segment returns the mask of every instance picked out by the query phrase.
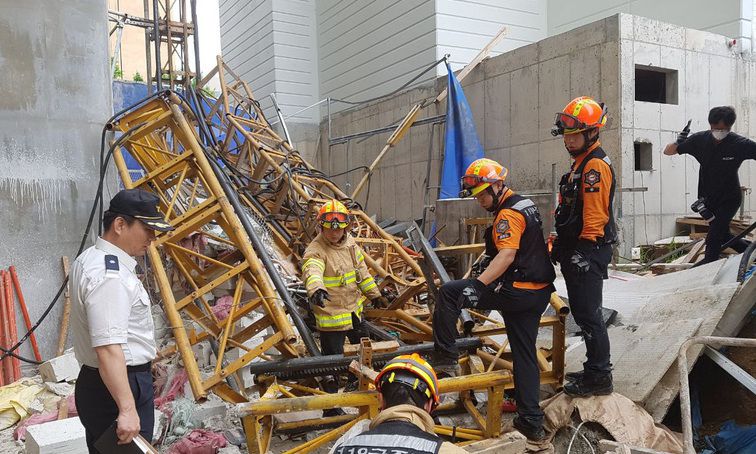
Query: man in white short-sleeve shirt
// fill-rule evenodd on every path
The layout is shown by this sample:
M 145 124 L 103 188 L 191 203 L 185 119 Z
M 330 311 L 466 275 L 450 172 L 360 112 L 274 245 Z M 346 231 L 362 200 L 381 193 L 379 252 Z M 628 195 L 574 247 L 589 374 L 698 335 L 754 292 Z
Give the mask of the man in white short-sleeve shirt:
M 92 445 L 116 420 L 119 442 L 128 443 L 139 433 L 151 442 L 154 422 L 154 404 L 151 371 L 151 361 L 156 357 L 156 348 L 149 296 L 135 273 L 136 261 L 133 257 L 143 255 L 155 237 L 155 231 L 168 231 L 173 229 L 158 211 L 159 200 L 156 195 L 140 189 L 122 190 L 111 200 L 109 210 L 104 213 L 103 220 L 104 233 L 93 246 L 84 251 L 75 261 L 71 270 L 72 307 L 71 320 L 76 358 L 83 365 L 76 383 L 75 398 L 80 419 L 86 430 L 87 443 L 91 453 L 99 453 Z

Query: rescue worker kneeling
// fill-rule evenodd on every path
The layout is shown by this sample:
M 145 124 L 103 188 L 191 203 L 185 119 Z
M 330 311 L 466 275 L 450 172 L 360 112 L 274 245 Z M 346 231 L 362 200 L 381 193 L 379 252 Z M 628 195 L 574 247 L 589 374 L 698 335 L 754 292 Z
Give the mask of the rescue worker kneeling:
M 320 336 L 321 350 L 324 355 L 344 354 L 344 342 L 347 337 L 352 344 L 359 343 L 360 339 L 368 336 L 362 325 L 362 315 L 366 299 L 370 299 L 375 307 L 383 307 L 388 305 L 386 298 L 382 296 L 377 284 L 369 272 L 364 260 L 364 254 L 347 230 L 350 224 L 350 215 L 345 205 L 336 200 L 330 200 L 320 208 L 317 218 L 321 231 L 306 248 L 303 258 L 302 271 L 309 299 L 310 308 L 313 312 Z M 339 387 L 337 377 L 325 379 L 322 385 L 325 392 L 336 393 Z M 324 410 L 324 416 L 334 416 L 345 414 L 339 409 Z M 355 379 L 350 374 L 350 380 Z
M 434 432 L 434 421 L 430 415 L 439 402 L 438 383 L 436 375 L 432 367 L 417 354 L 397 356 L 386 365 L 376 378 L 375 383 L 381 399 L 381 411 L 371 422 L 368 430 L 344 441 L 334 449 L 334 454 L 377 454 L 381 453 L 442 454 L 466 453 L 467 451 L 451 443 L 441 440 Z
M 493 160 L 480 158 L 469 166 L 462 180 L 462 197 L 474 196 L 482 208 L 496 214 L 493 225 L 485 231 L 486 255 L 491 259 L 477 278 L 451 281 L 441 287 L 433 316 L 433 333 L 435 348 L 433 364 L 439 372 L 445 371 L 452 375 L 458 368 L 458 350 L 454 342 L 457 335 L 457 320 L 463 307 L 479 310 L 497 310 L 501 312 L 505 323 L 513 357 L 513 372 L 518 416 L 514 419 L 514 427 L 529 439 L 540 440 L 545 436 L 542 426 L 544 415 L 539 405 L 540 375 L 536 353 L 536 340 L 540 319 L 554 290 L 555 272 L 550 260 L 543 234 L 541 218 L 536 206 L 531 200 L 515 194 L 505 183 L 508 170 Z

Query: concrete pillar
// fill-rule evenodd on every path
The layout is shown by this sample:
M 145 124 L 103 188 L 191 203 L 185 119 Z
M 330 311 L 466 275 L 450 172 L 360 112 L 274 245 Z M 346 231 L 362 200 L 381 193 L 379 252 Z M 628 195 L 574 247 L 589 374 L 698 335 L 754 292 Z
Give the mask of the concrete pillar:
M 0 82 L 0 171 L 0 267 L 16 266 L 32 320 L 37 320 L 62 282 L 61 255 L 70 256 L 72 263 L 84 229 L 97 186 L 100 131 L 112 111 L 108 51 L 107 7 L 105 0 L 72 0 L 64 2 L 30 0 L 21 2 L 0 2 L 0 61 L 4 70 Z M 49 358 L 55 353 L 62 300 L 36 332 L 44 358 Z M 26 332 L 17 309 L 19 338 Z M 20 352 L 30 358 L 31 350 L 25 345 Z

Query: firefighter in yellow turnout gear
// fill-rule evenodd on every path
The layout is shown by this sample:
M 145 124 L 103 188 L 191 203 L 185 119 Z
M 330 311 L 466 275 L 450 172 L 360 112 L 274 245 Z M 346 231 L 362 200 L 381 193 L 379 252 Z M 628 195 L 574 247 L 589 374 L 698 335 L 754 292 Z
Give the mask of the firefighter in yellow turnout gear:
M 382 295 L 365 262 L 364 253 L 347 230 L 350 224 L 349 210 L 338 200 L 330 200 L 320 208 L 317 219 L 321 230 L 305 250 L 302 266 L 302 278 L 305 283 L 310 304 L 320 336 L 321 350 L 324 355 L 343 354 L 345 338 L 349 338 L 350 343 L 359 343 L 360 338 L 368 336 L 362 325 L 362 315 L 366 300 L 371 301 L 375 307 L 384 307 L 389 303 Z M 324 380 L 323 387 L 326 392 L 333 393 L 339 392 L 336 378 Z M 324 410 L 324 416 L 343 414 L 337 410 Z

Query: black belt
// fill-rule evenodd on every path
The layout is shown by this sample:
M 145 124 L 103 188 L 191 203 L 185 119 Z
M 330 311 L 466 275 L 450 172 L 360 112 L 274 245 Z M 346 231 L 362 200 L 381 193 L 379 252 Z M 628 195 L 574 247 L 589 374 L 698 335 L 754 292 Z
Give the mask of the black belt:
M 127 372 L 142 372 L 151 370 L 151 362 L 149 362 L 139 365 L 127 365 Z M 93 371 L 98 371 L 98 368 L 93 367 L 86 365 L 82 365 L 82 369 L 83 368 Z

